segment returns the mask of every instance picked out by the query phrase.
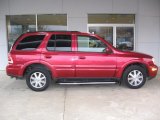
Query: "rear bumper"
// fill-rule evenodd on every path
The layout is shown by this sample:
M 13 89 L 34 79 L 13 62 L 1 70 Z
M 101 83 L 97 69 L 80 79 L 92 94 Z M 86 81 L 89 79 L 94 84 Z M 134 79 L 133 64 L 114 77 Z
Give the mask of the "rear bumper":
M 24 76 L 20 74 L 21 72 L 20 73 L 21 69 L 21 66 L 9 65 L 11 64 L 7 65 L 6 70 L 6 74 L 9 76 L 18 78 L 22 78 Z
M 148 72 L 148 78 L 151 79 L 155 77 L 156 77 L 158 71 L 158 67 L 155 65 L 151 65 L 150 67 L 149 65 Z

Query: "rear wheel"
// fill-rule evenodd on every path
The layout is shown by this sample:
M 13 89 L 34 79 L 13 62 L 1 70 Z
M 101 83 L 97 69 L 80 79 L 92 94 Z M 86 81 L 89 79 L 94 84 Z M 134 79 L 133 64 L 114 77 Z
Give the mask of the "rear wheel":
M 48 88 L 51 78 L 49 73 L 46 69 L 42 68 L 34 68 L 30 70 L 26 76 L 26 82 L 29 88 L 35 91 L 42 91 Z
M 140 88 L 145 84 L 146 80 L 146 73 L 144 69 L 144 68 L 141 67 L 136 65 L 135 65 L 128 67 L 125 71 L 123 77 L 123 79 L 126 85 L 130 88 L 131 88 L 135 89 Z

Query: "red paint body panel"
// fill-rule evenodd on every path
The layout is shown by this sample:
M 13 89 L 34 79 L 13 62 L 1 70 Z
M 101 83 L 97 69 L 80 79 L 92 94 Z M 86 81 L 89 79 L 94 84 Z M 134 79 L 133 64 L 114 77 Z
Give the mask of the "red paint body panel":
M 50 65 L 53 71 L 54 70 L 56 72 L 56 76 L 54 77 L 74 77 L 75 75 L 75 63 L 74 58 L 75 54 L 72 52 L 57 52 L 43 51 L 43 54 L 41 55 L 41 59 L 49 64 L 50 64 Z M 52 58 L 47 58 L 47 56 L 49 56 Z
M 29 65 L 36 64 L 41 64 L 45 66 L 51 71 L 52 75 L 52 77 L 57 78 L 112 78 L 121 78 L 126 67 L 131 64 L 143 64 L 146 68 L 148 72 L 148 76 L 151 77 L 155 77 L 159 68 L 153 63 L 152 59 L 153 57 L 145 54 L 132 52 L 125 52 L 118 50 L 106 41 L 99 37 L 99 36 L 91 34 L 78 32 L 60 32 L 56 31 L 58 32 L 36 32 L 23 34 L 22 36 L 18 38 L 9 54 L 10 58 L 8 59 L 12 59 L 13 63 L 8 64 L 6 68 L 7 75 L 19 77 L 23 77 L 25 70 Z M 108 53 L 88 52 L 78 52 L 77 49 L 77 35 L 93 36 L 102 41 L 107 45 L 109 49 L 111 49 L 112 53 Z M 72 45 L 71 52 L 53 51 L 48 51 L 46 48 L 48 41 L 53 34 L 56 34 L 71 35 L 72 41 Z M 28 36 L 32 36 L 33 35 L 45 35 L 44 39 L 37 49 L 35 50 L 30 50 L 26 51 L 16 50 L 16 47 L 19 42 L 24 38 Z M 157 69 L 157 70 L 153 70 L 154 68 Z
M 115 72 L 116 68 L 116 56 L 114 54 L 98 53 L 91 53 L 77 52 L 76 55 L 76 77 L 114 77 Z M 82 58 L 84 57 L 84 59 L 80 59 Z

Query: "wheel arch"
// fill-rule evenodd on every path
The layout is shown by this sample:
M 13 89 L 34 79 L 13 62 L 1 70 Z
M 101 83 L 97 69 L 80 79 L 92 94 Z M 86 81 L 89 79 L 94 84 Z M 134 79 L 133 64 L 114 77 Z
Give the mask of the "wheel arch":
M 22 73 L 23 77 L 25 77 L 25 76 L 29 71 L 30 70 L 34 68 L 35 67 L 39 68 L 43 68 L 47 70 L 47 72 L 48 70 L 53 80 L 54 76 L 55 78 L 54 74 L 55 76 L 53 69 L 48 65 L 43 63 L 35 62 L 36 63 L 31 63 L 24 66 Z
M 145 71 L 147 76 L 148 76 L 148 72 L 147 65 L 145 63 L 139 62 L 135 61 L 137 62 L 132 62 L 125 65 L 124 64 L 124 68 L 123 66 L 120 70 L 119 69 L 116 75 L 116 77 L 121 78 L 122 78 L 125 70 L 129 67 L 135 65 L 142 67 Z

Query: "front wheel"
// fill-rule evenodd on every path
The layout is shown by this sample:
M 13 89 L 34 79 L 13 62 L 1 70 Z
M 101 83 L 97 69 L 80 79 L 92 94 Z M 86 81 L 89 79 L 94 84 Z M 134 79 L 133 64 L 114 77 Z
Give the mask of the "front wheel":
M 30 70 L 26 76 L 26 82 L 29 88 L 35 91 L 42 91 L 46 89 L 47 88 L 48 88 L 50 81 L 51 78 L 49 72 L 46 70 L 42 68 L 34 68 Z
M 146 74 L 145 70 L 141 67 L 136 65 L 135 65 L 128 67 L 125 71 L 123 76 L 123 80 L 124 80 L 126 85 L 130 88 L 131 88 L 135 89 L 140 88 L 145 84 L 146 80 Z

